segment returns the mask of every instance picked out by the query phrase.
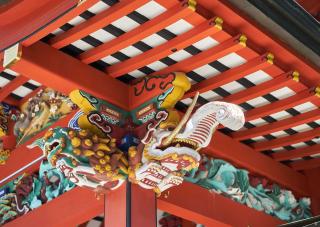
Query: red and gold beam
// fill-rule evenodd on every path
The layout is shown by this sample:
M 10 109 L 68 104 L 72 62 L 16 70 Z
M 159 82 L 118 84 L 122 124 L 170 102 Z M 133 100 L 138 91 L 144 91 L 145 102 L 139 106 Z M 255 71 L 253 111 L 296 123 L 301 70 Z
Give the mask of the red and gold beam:
M 274 102 L 270 104 L 266 105 L 250 110 L 246 112 L 246 120 L 248 121 L 256 119 L 262 117 L 267 116 L 293 107 L 307 102 L 317 101 L 319 99 L 317 95 L 316 95 L 314 91 L 310 91 L 309 89 L 306 89 L 294 95 L 284 99 Z
M 279 138 L 269 141 L 258 142 L 250 145 L 255 151 L 261 151 L 268 150 L 276 148 L 294 144 L 310 140 L 318 136 L 320 136 L 320 129 L 318 128 L 319 129 L 308 130 L 310 131 L 303 132 L 288 136 Z
M 269 53 L 258 57 L 251 60 L 246 63 L 234 68 L 228 70 L 211 78 L 205 80 L 193 85 L 190 90 L 185 94 L 184 98 L 188 98 L 193 97 L 196 93 L 197 92 L 203 93 L 208 91 L 219 87 L 225 84 L 229 83 L 233 81 L 241 78 L 247 75 L 257 71 L 262 70 L 269 67 L 273 64 L 273 55 Z M 233 52 L 235 51 L 230 51 Z

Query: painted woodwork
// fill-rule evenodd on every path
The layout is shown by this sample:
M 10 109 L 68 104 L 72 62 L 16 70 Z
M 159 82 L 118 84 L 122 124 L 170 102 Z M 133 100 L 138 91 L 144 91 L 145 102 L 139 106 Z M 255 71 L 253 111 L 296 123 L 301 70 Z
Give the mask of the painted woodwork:
M 60 169 L 71 181 L 78 185 L 91 188 L 99 193 L 118 188 L 126 179 L 146 189 L 152 189 L 158 194 L 174 186 L 181 184 L 183 180 L 183 172 L 198 167 L 201 157 L 198 151 L 209 144 L 214 131 L 220 123 L 234 130 L 240 129 L 244 123 L 244 116 L 242 110 L 237 105 L 221 102 L 211 102 L 199 108 L 191 115 L 197 100 L 197 96 L 181 120 L 179 114 L 174 108 L 175 104 L 182 98 L 191 85 L 184 73 L 174 73 L 166 76 L 155 76 L 144 79 L 135 85 L 135 94 L 139 96 L 156 88 L 160 87 L 164 92 L 146 104 L 134 111 L 134 117 L 130 118 L 131 114 L 86 93 L 78 90 L 71 92 L 70 98 L 83 111 L 83 115 L 79 116 L 77 120 L 80 131 L 68 128 L 60 128 L 50 129 L 44 137 L 34 142 L 32 146 L 39 146 L 53 167 Z M 118 128 L 134 126 L 135 125 L 144 124 L 146 129 L 145 135 L 138 145 L 129 147 L 127 151 L 121 151 L 117 146 L 115 138 L 110 135 Z
M 285 221 L 293 221 L 308 218 L 312 216 L 310 208 L 310 198 L 304 198 L 296 199 L 292 192 L 282 188 L 278 185 L 270 182 L 264 178 L 250 175 L 248 171 L 243 169 L 238 169 L 226 161 L 203 156 L 199 168 L 189 171 L 185 176 L 185 180 L 197 184 L 214 192 L 228 197 L 235 201 L 246 205 L 251 208 L 261 211 Z

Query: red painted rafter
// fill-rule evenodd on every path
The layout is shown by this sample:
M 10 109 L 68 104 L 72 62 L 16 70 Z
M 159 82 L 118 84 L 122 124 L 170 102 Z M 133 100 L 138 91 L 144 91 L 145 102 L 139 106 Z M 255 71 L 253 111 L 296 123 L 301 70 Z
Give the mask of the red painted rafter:
M 292 135 L 284 137 L 283 137 L 269 141 L 258 142 L 250 145 L 251 146 L 252 146 L 254 150 L 259 151 L 267 150 L 289 145 L 301 142 L 310 140 L 318 136 L 320 136 L 320 129 L 314 129 L 308 131 L 299 133 Z
M 90 34 L 91 33 L 96 31 L 100 29 L 122 17 L 130 13 L 141 6 L 148 2 L 148 0 L 134 0 L 136 1 L 128 0 L 123 0 L 111 7 L 96 15 L 82 23 L 59 35 L 51 39 L 49 43 L 55 48 L 59 49 Z
M 45 227 L 53 226 L 66 227 L 76 226 L 85 222 L 96 216 L 100 215 L 103 211 L 104 204 L 103 199 L 99 200 L 95 199 L 95 193 L 85 188 L 78 187 L 67 192 L 51 201 L 32 211 L 27 214 L 9 222 L 4 226 L 12 227 L 23 226 L 28 227 L 35 226 L 35 223 L 40 226 Z M 59 214 L 68 214 L 63 216 L 59 217 Z
M 229 161 L 239 167 L 244 168 L 251 172 L 259 175 L 264 176 L 272 181 L 284 186 L 300 194 L 304 195 L 308 195 L 308 189 L 306 186 L 306 180 L 305 176 L 280 163 L 277 162 L 271 158 L 258 152 L 256 152 L 250 147 L 239 142 L 234 140 L 228 136 L 218 131 L 216 131 L 213 136 L 212 140 L 208 146 L 201 151 L 211 156 L 218 157 Z
M 320 167 L 320 158 L 316 158 L 316 159 L 307 160 L 292 162 L 294 163 L 290 163 L 290 165 L 293 169 L 298 171 L 302 170 L 315 169 L 315 168 Z M 316 180 L 315 178 L 314 180 Z
M 117 77 L 137 69 L 154 62 L 167 56 L 173 53 L 173 52 L 181 50 L 206 37 L 211 36 L 214 38 L 214 34 L 218 33 L 221 29 L 220 25 L 215 25 L 215 20 L 211 20 L 203 23 L 188 31 L 183 34 L 176 37 L 167 42 L 156 47 L 144 53 L 117 64 L 115 64 L 106 68 L 106 72 L 113 77 Z
M 242 49 L 245 48 L 245 45 L 239 41 L 240 35 L 231 38 L 215 46 L 196 55 L 176 63 L 161 70 L 157 72 L 156 72 L 152 74 L 161 75 L 167 74 L 171 72 L 178 71 L 189 72 L 199 67 L 209 63 L 222 57 L 232 52 L 234 52 Z
M 283 222 L 276 218 L 243 205 L 223 196 L 210 191 L 197 185 L 185 182 L 178 187 L 174 187 L 169 190 L 170 192 L 164 192 L 162 196 L 157 200 L 158 208 L 173 215 L 181 217 L 209 227 L 214 226 L 225 227 L 230 226 L 257 226 L 262 227 L 277 226 Z
M 258 136 L 265 135 L 275 132 L 291 128 L 302 124 L 311 122 L 320 119 L 320 112 L 319 108 L 314 110 L 300 114 L 296 116 L 288 118 L 275 122 L 243 131 L 234 132 L 231 134 L 233 139 L 239 140 L 243 140 L 256 137 Z
M 228 83 L 241 78 L 256 71 L 261 70 L 269 67 L 273 64 L 268 60 L 267 54 L 265 54 L 249 61 L 246 63 L 234 68 L 228 70 L 218 75 L 200 82 L 196 84 L 192 85 L 191 89 L 185 94 L 184 98 L 188 98 L 192 97 L 198 92 L 202 93 L 211 90 Z
M 288 72 L 275 77 L 275 78 L 260 84 L 244 90 L 231 95 L 224 98 L 224 101 L 233 103 L 238 104 L 240 104 L 247 101 L 257 97 L 262 96 L 271 92 L 287 86 L 288 87 L 295 84 L 296 83 L 292 78 L 291 76 L 292 72 Z
M 124 109 L 128 109 L 129 101 L 129 89 L 127 85 L 107 75 L 100 71 L 93 68 L 66 54 L 65 54 L 46 44 L 39 42 L 31 46 L 23 48 L 23 54 L 20 60 L 14 64 L 11 68 L 15 71 L 46 86 L 67 94 L 76 89 L 80 89 L 85 91 L 96 97 L 99 97 Z M 113 92 L 115 91 L 122 91 L 120 92 Z
M 316 145 L 304 147 L 293 150 L 283 151 L 277 152 L 272 154 L 273 159 L 274 159 L 277 161 L 283 161 L 308 156 L 319 154 L 320 154 L 320 144 L 316 144 Z
M 246 115 L 246 120 L 249 121 L 262 117 L 270 115 L 293 107 L 307 102 L 317 101 L 318 99 L 314 92 L 309 90 L 310 89 L 306 89 L 294 95 L 284 99 L 274 102 L 270 104 L 266 105 L 247 111 L 245 115 Z
M 10 93 L 28 81 L 29 79 L 23 76 L 23 75 L 19 75 L 21 76 L 18 76 L 8 83 L 7 85 L 0 89 L 0 102 L 5 100 Z
M 69 21 L 83 12 L 92 6 L 96 3 L 100 1 L 98 0 L 86 0 L 81 4 L 56 20 L 51 23 L 37 32 L 33 35 L 22 42 L 23 46 L 29 46 L 38 41 L 42 38 L 49 34 L 56 29 L 67 23 Z
M 183 18 L 193 13 L 192 9 L 188 8 L 188 6 L 180 2 L 179 4 L 171 8 L 165 12 L 154 18 L 148 21 L 134 29 L 124 34 L 119 37 L 101 45 L 97 47 L 87 51 L 79 55 L 80 60 L 86 63 L 91 63 L 116 52 L 137 42 L 144 38 L 157 32 L 182 18 Z

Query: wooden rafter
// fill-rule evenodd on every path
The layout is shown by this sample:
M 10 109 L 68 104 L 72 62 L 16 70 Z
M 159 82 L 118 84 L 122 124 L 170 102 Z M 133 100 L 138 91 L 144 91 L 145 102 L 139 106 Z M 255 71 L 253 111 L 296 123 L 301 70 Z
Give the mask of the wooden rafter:
M 245 47 L 244 43 L 239 40 L 241 36 L 242 35 L 238 35 L 236 36 L 231 38 L 215 46 L 196 55 L 186 59 L 178 62 L 159 71 L 152 74 L 161 75 L 167 74 L 174 71 L 178 71 L 189 72 L 197 68 L 214 61 L 230 53 L 235 52 L 244 48 L 246 48 Z
M 233 139 L 239 140 L 243 140 L 256 137 L 258 136 L 265 135 L 275 132 L 291 128 L 300 125 L 314 121 L 320 119 L 320 112 L 319 108 L 314 110 L 300 114 L 296 116 L 288 118 L 275 122 L 264 125 L 250 129 L 243 131 L 234 132 L 231 134 Z
M 40 226 L 49 226 L 48 223 L 63 227 L 71 226 L 75 226 L 89 220 L 93 217 L 100 215 L 103 211 L 104 203 L 104 199 L 96 200 L 94 192 L 89 190 L 85 188 L 77 187 L 65 193 L 52 201 L 47 203 L 23 216 L 7 223 L 6 226 L 10 227 L 21 226 L 34 226 L 35 223 Z M 67 214 L 62 217 L 58 218 L 57 215 L 60 214 Z
M 98 0 L 86 0 L 75 8 L 64 15 L 43 28 L 33 35 L 22 42 L 23 46 L 29 46 L 38 41 L 42 38 L 49 34 L 56 29 L 67 23 L 69 21 L 83 12 L 98 2 L 100 1 Z
M 21 75 L 19 76 L 18 76 L 11 81 L 5 86 L 0 90 L 0 102 L 5 100 L 12 91 L 13 91 L 22 85 L 26 83 L 29 79 L 22 75 Z
M 310 140 L 318 136 L 320 136 L 320 129 L 318 128 L 319 129 L 315 129 L 304 132 L 299 133 L 292 135 L 279 138 L 269 141 L 258 142 L 251 145 L 249 146 L 252 146 L 254 150 L 258 151 L 262 151 L 272 149 L 289 145 L 293 144 Z
M 320 167 L 320 158 L 316 158 L 316 159 L 307 160 L 299 161 L 294 162 L 289 165 L 293 168 L 293 169 L 298 171 L 303 170 L 314 169 Z
M 127 85 L 111 77 L 106 75 L 102 72 L 97 70 L 92 67 L 87 65 L 72 57 L 67 55 L 44 43 L 39 42 L 31 46 L 23 48 L 23 54 L 20 60 L 12 66 L 12 69 L 17 72 L 46 86 L 67 94 L 69 94 L 72 90 L 79 89 L 86 91 L 90 94 L 110 102 L 124 109 L 128 109 L 129 97 L 129 89 Z M 116 91 L 122 91 L 120 92 L 114 92 Z
M 49 43 L 54 47 L 59 49 L 84 37 L 100 29 L 122 17 L 130 13 L 141 6 L 148 2 L 148 0 L 134 0 L 136 1 L 128 0 L 123 0 L 111 7 L 96 15 L 82 23 L 59 35 L 51 39 Z
M 294 95 L 284 99 L 274 102 L 270 104 L 266 105 L 250 110 L 246 112 L 246 120 L 248 121 L 273 114 L 293 107 L 307 102 L 311 102 L 317 100 L 318 98 L 313 91 L 308 90 L 310 89 L 306 89 Z
M 295 82 L 292 78 L 292 72 L 288 72 L 275 77 L 275 78 L 268 81 L 244 90 L 231 95 L 225 98 L 224 97 L 224 101 L 234 103 L 236 104 L 240 104 L 257 97 L 262 96 L 276 90 L 287 86 L 289 87 L 295 83 Z
M 87 51 L 79 55 L 80 60 L 86 63 L 91 63 L 116 52 L 137 42 L 144 38 L 157 32 L 175 22 L 180 19 L 192 14 L 194 12 L 184 4 L 178 4 L 153 19 L 148 21 L 134 29 L 124 34 L 117 38 L 103 44 L 97 47 Z
M 214 38 L 214 34 L 221 31 L 221 24 L 217 24 L 214 20 L 210 20 L 203 23 L 188 31 L 183 34 L 176 37 L 167 42 L 156 47 L 142 54 L 135 57 L 129 59 L 125 61 L 111 66 L 106 69 L 107 73 L 113 77 L 117 77 L 137 69 L 154 62 L 167 56 L 177 51 L 181 50 L 206 37 L 211 36 Z M 218 21 L 221 19 L 217 18 L 216 20 Z
M 297 158 L 301 158 L 306 156 L 317 155 L 315 154 L 320 154 L 320 144 L 316 144 L 316 145 L 304 147 L 293 150 L 288 150 L 277 152 L 272 154 L 273 159 L 274 159 L 277 161 L 282 161 L 289 160 Z
M 206 189 L 190 183 L 185 182 L 181 185 L 170 189 L 170 194 L 166 196 L 165 192 L 157 201 L 158 208 L 169 213 L 197 223 L 200 223 L 206 226 L 219 226 L 223 227 L 232 226 L 258 226 L 262 227 L 277 226 L 282 223 L 282 221 L 273 217 L 235 202 L 221 195 L 210 192 Z
M 241 78 L 247 75 L 257 71 L 260 70 L 270 67 L 272 65 L 272 61 L 273 60 L 269 59 L 269 54 L 265 54 L 249 61 L 246 63 L 239 66 L 226 71 L 218 75 L 200 82 L 196 84 L 192 85 L 191 89 L 185 94 L 184 98 L 189 98 L 194 96 L 196 92 L 198 92 L 202 93 L 211 90 L 228 83 Z

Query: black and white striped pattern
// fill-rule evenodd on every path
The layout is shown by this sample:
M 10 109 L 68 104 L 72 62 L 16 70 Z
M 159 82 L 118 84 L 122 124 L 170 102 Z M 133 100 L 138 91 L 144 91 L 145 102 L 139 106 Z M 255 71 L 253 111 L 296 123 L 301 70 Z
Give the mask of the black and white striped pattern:
M 31 93 L 34 90 L 38 88 L 41 84 L 33 80 L 30 80 L 24 84 L 21 86 L 20 86 L 11 93 L 10 96 L 18 100 L 19 100 Z M 19 74 L 9 69 L 5 69 L 4 71 L 0 72 L 0 87 L 2 88 L 5 86 L 18 76 L 20 76 Z
M 109 25 L 61 49 L 61 50 L 73 56 L 76 56 L 82 53 L 118 37 L 148 21 L 166 11 L 167 9 L 155 1 L 151 1 L 146 4 Z M 174 38 L 195 27 L 183 19 L 181 19 L 162 30 L 145 38 L 138 42 L 119 51 L 90 64 L 97 69 L 103 70 L 107 67 L 137 56 Z M 183 60 L 191 57 L 214 46 L 219 45 L 218 41 L 211 37 L 207 37 L 199 41 L 182 50 L 175 52 L 164 58 L 121 76 L 118 79 L 126 83 L 130 83 L 130 81 L 156 72 Z M 260 84 L 273 78 L 264 71 L 260 70 L 242 78 L 201 94 L 198 100 L 198 104 L 204 104 L 210 101 L 222 100 L 227 97 L 238 92 Z M 247 62 L 248 60 L 236 53 L 231 53 L 219 59 L 186 73 L 192 84 L 198 83 Z M 311 110 L 317 108 L 315 104 L 308 102 L 301 105 L 267 116 L 246 122 L 243 130 L 249 129 L 291 117 Z M 102 0 L 77 17 L 73 19 L 42 40 L 47 41 L 53 37 L 62 33 L 90 18 L 117 3 L 117 0 Z M 288 87 L 284 87 L 265 95 L 254 98 L 239 105 L 246 111 L 275 102 L 279 100 L 287 98 L 296 94 L 295 91 Z M 320 122 L 316 121 L 277 132 L 249 139 L 242 142 L 248 145 L 257 142 L 276 139 L 319 127 Z M 282 150 L 291 150 L 303 146 L 310 146 L 318 143 L 318 140 L 313 140 L 280 148 L 264 151 L 265 155 Z M 185 110 L 192 100 L 188 98 L 183 100 L 176 105 L 176 109 Z M 227 134 L 232 131 L 225 128 L 219 130 Z M 314 157 L 306 157 L 310 159 Z

